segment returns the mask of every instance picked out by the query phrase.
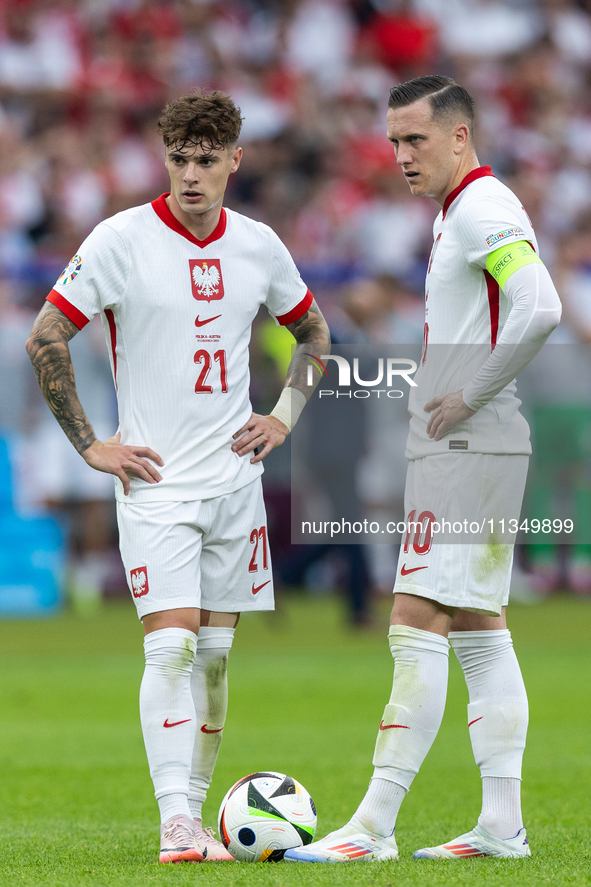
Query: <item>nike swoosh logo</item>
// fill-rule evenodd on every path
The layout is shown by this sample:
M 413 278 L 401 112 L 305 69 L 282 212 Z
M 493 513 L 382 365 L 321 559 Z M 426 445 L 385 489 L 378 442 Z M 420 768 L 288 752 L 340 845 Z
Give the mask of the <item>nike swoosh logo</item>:
M 473 720 L 468 723 L 468 727 L 472 726 L 475 723 L 483 719 L 483 716 L 481 716 Z
M 182 720 L 177 722 L 169 723 L 167 718 L 164 723 L 163 726 L 166 728 L 177 726 L 177 725 L 189 722 L 192 719 L 188 719 Z
M 410 727 L 404 725 L 394 724 L 388 725 L 384 725 L 382 720 L 379 727 L 380 730 L 383 730 L 395 728 L 406 729 L 410 729 Z
M 217 319 L 222 316 L 221 314 L 214 317 L 202 320 L 199 320 L 199 315 L 196 319 L 195 322 L 195 326 L 197 327 L 201 327 Z
M 428 567 L 429 566 L 415 567 L 417 568 L 406 569 L 406 565 L 403 565 L 401 569 L 401 575 L 405 576 L 417 571 L 427 569 Z
M 208 729 L 206 724 L 204 724 L 201 728 L 201 732 L 205 733 L 206 734 L 212 734 L 220 732 L 223 730 L 223 726 L 222 728 L 212 729 Z
M 264 587 L 268 584 L 269 584 L 271 580 L 268 580 L 268 581 L 257 587 L 256 588 L 253 582 L 252 587 L 252 594 L 255 595 Z

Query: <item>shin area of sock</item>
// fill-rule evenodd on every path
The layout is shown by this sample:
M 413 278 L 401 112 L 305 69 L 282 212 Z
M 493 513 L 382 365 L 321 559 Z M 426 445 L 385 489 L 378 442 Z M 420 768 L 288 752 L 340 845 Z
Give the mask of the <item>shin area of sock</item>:
M 438 732 L 444 711 L 447 691 L 449 646 L 446 638 L 440 635 L 407 626 L 395 625 L 390 628 L 389 641 L 394 663 L 394 674 L 392 692 L 380 723 L 373 761 L 375 767 L 374 776 L 396 784 L 408 790 Z
M 157 799 L 166 795 L 188 794 L 191 761 L 196 727 L 195 714 L 190 684 L 196 645 L 196 634 L 182 628 L 167 628 L 148 634 L 144 640 L 146 663 L 140 691 L 140 711 L 142 730 L 151 774 Z
M 189 786 L 189 807 L 194 818 L 201 818 L 201 809 L 207 795 L 222 739 L 226 716 L 228 695 L 227 680 L 227 670 L 228 656 L 233 642 L 235 628 L 204 626 L 200 630 L 197 642 L 197 649 L 191 677 L 191 690 L 196 716 L 196 731 L 191 763 L 191 772 Z

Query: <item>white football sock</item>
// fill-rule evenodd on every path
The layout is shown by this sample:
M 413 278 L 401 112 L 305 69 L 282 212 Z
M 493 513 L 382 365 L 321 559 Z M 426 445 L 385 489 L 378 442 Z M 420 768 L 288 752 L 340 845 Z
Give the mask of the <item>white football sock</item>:
M 482 826 L 492 835 L 503 840 L 515 837 L 523 825 L 521 806 L 521 780 L 514 778 L 490 777 L 482 777 L 482 783 L 483 793 L 482 808 L 478 823 Z
M 191 676 L 191 690 L 196 716 L 196 728 L 189 785 L 189 807 L 193 818 L 202 819 L 201 809 L 209 788 L 222 739 L 227 709 L 228 694 L 227 683 L 227 659 L 234 638 L 235 628 L 202 626 L 197 639 L 197 650 Z
M 178 815 L 187 815 L 187 793 L 169 793 L 158 798 L 158 802 L 161 820 L 161 823 L 166 823 L 170 819 Z
M 483 792 L 482 810 L 478 821 L 492 836 L 504 839 L 513 837 L 523 825 L 520 802 L 521 768 L 528 723 L 528 704 L 525 687 L 508 629 L 475 632 L 452 632 L 448 637 L 462 667 L 469 691 L 468 722 L 475 760 L 481 771 Z
M 398 813 L 408 789 L 396 783 L 373 776 L 371 780 L 367 792 L 353 817 L 351 821 L 357 821 L 369 832 L 387 837 L 393 834 Z
M 390 627 L 389 636 L 390 647 L 394 661 L 394 676 L 392 692 L 381 722 L 373 760 L 375 770 L 367 793 L 354 817 L 373 833 L 387 836 L 392 835 L 401 803 L 433 742 L 440 726 L 445 706 L 447 689 L 449 645 L 446 638 L 436 634 L 407 626 L 396 625 Z
M 150 771 L 163 822 L 178 814 L 191 815 L 187 801 L 192 753 L 196 728 L 195 713 L 190 684 L 197 639 L 193 632 L 179 628 L 167 628 L 147 634 L 144 640 L 146 664 L 140 690 L 140 717 Z

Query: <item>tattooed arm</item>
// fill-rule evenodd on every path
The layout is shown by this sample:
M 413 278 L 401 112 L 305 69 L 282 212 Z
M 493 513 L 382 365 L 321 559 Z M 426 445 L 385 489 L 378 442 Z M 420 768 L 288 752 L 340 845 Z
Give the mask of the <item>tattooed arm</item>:
M 70 441 L 80 454 L 87 449 L 96 439 L 92 428 L 85 415 L 77 395 L 68 341 L 78 333 L 78 327 L 59 309 L 47 301 L 36 319 L 26 347 L 45 400 Z
M 307 383 L 308 368 L 312 365 L 306 359 L 306 354 L 318 357 L 330 351 L 330 333 L 325 320 L 314 299 L 307 312 L 286 327 L 296 339 L 297 345 L 289 366 L 284 389 L 294 389 L 308 400 L 320 379 L 320 372 L 313 366 L 313 383 L 310 387 Z M 274 448 L 282 444 L 290 431 L 289 427 L 275 415 L 263 416 L 253 413 L 250 419 L 233 437 L 235 441 L 231 448 L 242 457 L 258 447 L 262 448 L 259 453 L 250 459 L 253 464 L 262 460 Z
M 146 458 L 151 459 L 159 465 L 163 465 L 161 458 L 149 447 L 127 446 L 120 444 L 118 435 L 104 442 L 98 441 L 80 403 L 76 389 L 74 374 L 68 342 L 80 330 L 59 308 L 46 301 L 38 316 L 26 345 L 27 352 L 33 365 L 42 393 L 52 412 L 72 444 L 92 468 L 119 476 L 127 496 L 130 486 L 129 475 L 138 476 L 150 483 L 157 483 L 162 477 Z
M 307 386 L 307 371 L 310 364 L 305 358 L 306 353 L 319 357 L 323 354 L 329 354 L 331 342 L 329 329 L 323 316 L 314 299 L 312 304 L 307 312 L 287 327 L 298 343 L 289 366 L 285 387 L 295 388 L 303 393 L 307 401 L 317 385 L 321 375 L 315 366 L 313 369 L 313 386 Z

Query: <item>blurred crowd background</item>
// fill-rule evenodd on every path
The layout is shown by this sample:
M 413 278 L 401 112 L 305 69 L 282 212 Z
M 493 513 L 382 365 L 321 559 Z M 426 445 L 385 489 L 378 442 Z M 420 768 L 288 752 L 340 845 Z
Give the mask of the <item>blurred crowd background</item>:
M 80 243 L 101 219 L 167 191 L 162 144 L 155 125 L 164 102 L 198 86 L 230 92 L 242 110 L 244 159 L 228 190 L 227 205 L 272 226 L 287 245 L 326 315 L 337 343 L 419 343 L 423 324 L 422 286 L 437 205 L 411 197 L 385 137 L 385 113 L 391 85 L 430 72 L 456 77 L 477 99 L 477 155 L 521 198 L 536 228 L 542 257 L 551 270 L 564 303 L 564 322 L 553 338 L 561 344 L 591 345 L 591 1 L 579 0 L 0 0 L 0 373 L 0 434 L 9 444 L 15 514 L 52 512 L 66 529 L 69 590 L 76 601 L 96 600 L 99 594 L 127 593 L 117 553 L 111 478 L 92 472 L 73 451 L 42 401 L 23 346 L 35 313 Z M 391 589 L 396 552 L 306 552 L 289 544 L 289 450 L 269 460 L 266 489 L 276 560 L 284 580 L 320 588 L 338 584 L 348 589 L 352 620 L 367 620 L 371 588 Z M 94 323 L 71 343 L 81 399 L 100 438 L 116 430 L 116 402 L 101 329 Z M 402 497 L 404 465 L 393 461 L 389 484 L 380 482 L 379 467 L 399 450 L 400 431 L 379 429 L 360 442 L 360 508 L 377 509 Z M 261 315 L 253 337 L 253 402 L 257 410 L 269 410 L 277 397 L 289 352 L 272 322 Z M 546 593 L 562 586 L 582 594 L 591 592 L 591 556 L 582 549 L 577 558 L 548 549 L 527 564 L 527 593 Z M 589 419 L 582 419 L 579 489 L 588 483 L 591 442 Z M 577 408 L 588 417 L 590 401 L 582 391 Z

